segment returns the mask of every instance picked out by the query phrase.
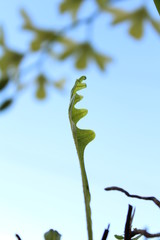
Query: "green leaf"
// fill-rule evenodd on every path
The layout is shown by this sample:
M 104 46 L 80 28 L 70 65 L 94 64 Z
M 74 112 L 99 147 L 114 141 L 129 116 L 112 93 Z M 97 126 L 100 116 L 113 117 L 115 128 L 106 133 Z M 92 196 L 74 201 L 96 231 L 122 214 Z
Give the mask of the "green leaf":
M 99 52 L 94 52 L 94 58 L 100 69 L 103 70 L 105 69 L 106 64 L 110 63 L 112 60 L 112 58 L 106 56 L 98 53 Z
M 17 68 L 21 61 L 23 57 L 23 54 L 22 54 L 18 52 L 13 51 L 9 49 L 6 49 L 3 54 L 1 58 L 0 59 L 0 67 L 3 74 L 6 75 L 9 69 L 12 68 Z
M 43 49 L 43 44 L 47 45 L 45 44 L 57 42 L 63 45 L 72 45 L 73 43 L 72 39 L 71 39 L 60 34 L 56 31 L 39 28 L 33 25 L 29 17 L 26 12 L 22 9 L 21 12 L 22 17 L 24 18 L 24 22 L 23 29 L 28 30 L 34 33 L 34 37 L 30 44 L 30 49 L 33 51 L 37 51 L 41 50 L 42 47 Z M 46 50 L 48 50 L 47 48 Z
M 61 79 L 57 81 L 56 81 L 53 83 L 55 88 L 60 89 L 64 89 L 65 81 L 66 83 L 65 79 Z
M 9 82 L 9 78 L 7 77 L 0 79 L 0 91 L 1 91 L 7 86 Z
M 0 28 L 0 45 L 5 46 L 5 41 L 3 28 L 1 26 Z
M 140 39 L 143 35 L 143 22 L 141 21 L 134 20 L 136 21 L 133 21 L 129 30 L 130 35 L 135 38 L 138 39 Z
M 73 88 L 72 88 L 70 101 L 69 110 L 69 118 L 72 132 L 74 141 L 76 148 L 79 160 L 81 172 L 82 181 L 83 185 L 83 190 L 85 203 L 85 207 L 87 224 L 88 235 L 88 239 L 91 240 L 93 239 L 92 232 L 92 225 L 91 214 L 90 201 L 91 199 L 87 177 L 84 161 L 84 151 L 88 143 L 89 143 L 95 138 L 95 134 L 92 130 L 80 129 L 77 126 L 77 122 L 86 115 L 88 111 L 85 109 L 79 109 L 75 108 L 76 103 L 77 103 L 83 98 L 82 96 L 77 94 L 77 91 L 82 90 L 80 89 L 86 88 L 86 84 L 82 82 L 87 78 L 83 76 L 78 79 L 77 79 Z
M 75 65 L 77 69 L 85 69 L 87 66 L 87 52 L 84 51 L 80 53 L 76 60 Z
M 124 236 L 120 235 L 114 235 L 115 238 L 119 240 L 125 239 L 124 238 Z
M 125 11 L 115 8 L 107 8 L 107 11 L 111 13 L 112 15 L 113 13 L 114 18 L 112 22 L 113 25 L 118 24 L 126 21 L 130 21 L 130 22 L 138 20 L 136 21 L 143 21 L 147 19 L 148 21 L 149 16 L 148 12 L 145 7 L 141 7 L 139 8 L 134 11 L 129 12 Z
M 64 0 L 60 5 L 60 12 L 63 13 L 67 11 L 71 12 L 73 18 L 75 18 L 78 10 L 79 10 L 81 3 L 82 5 L 83 0 L 75 0 L 77 1 L 73 0 Z
M 69 46 L 61 55 L 60 53 L 59 59 L 62 60 L 63 60 L 69 57 L 76 52 L 78 48 L 77 45 L 71 45 L 73 46 Z
M 43 43 L 46 42 L 44 43 L 49 42 L 47 43 L 54 42 L 56 39 L 56 35 L 53 31 L 49 31 L 43 30 L 35 27 L 31 30 L 35 33 L 35 36 L 30 45 L 31 50 L 33 51 L 37 51 L 41 49 Z
M 60 240 L 61 236 L 58 232 L 53 230 L 54 229 L 50 229 L 49 231 L 44 234 L 44 236 L 45 240 Z
M 131 239 L 134 240 L 138 240 L 141 236 L 142 238 L 142 235 L 138 235 L 137 237 Z
M 154 3 L 156 7 L 159 14 L 160 16 L 160 0 L 154 0 Z
M 114 20 L 113 18 L 112 24 L 115 25 L 123 22 L 126 21 L 130 20 L 130 13 L 129 13 L 126 11 L 120 9 L 114 8 L 107 8 L 107 11 L 112 14 L 114 15 Z
M 74 56 L 75 58 L 75 64 L 76 68 L 81 69 L 85 69 L 90 61 L 92 60 L 95 61 L 101 70 L 104 70 L 107 63 L 111 62 L 111 58 L 105 55 L 101 54 L 94 49 L 89 42 L 85 42 L 80 44 L 69 46 L 61 55 L 60 53 L 59 59 L 62 60 L 63 60 L 71 56 Z
M 0 111 L 6 110 L 12 103 L 13 101 L 14 100 L 10 98 L 6 100 L 0 105 Z
M 45 85 L 47 81 L 44 75 L 39 75 L 37 79 L 36 78 L 37 85 L 36 96 L 39 100 L 43 100 L 46 96 L 46 92 Z
M 127 14 L 129 13 L 125 11 L 114 7 L 109 7 L 108 5 L 105 9 L 105 11 L 114 15 L 114 17 L 122 16 L 122 17 L 126 15 Z
M 21 16 L 23 17 L 24 21 L 23 29 L 31 30 L 35 29 L 34 28 L 30 19 L 30 18 L 27 13 L 24 9 L 21 9 L 20 12 Z
M 105 10 L 106 6 L 106 5 L 110 3 L 110 0 L 96 0 L 97 3 L 102 11 Z
M 155 19 L 150 19 L 150 21 L 153 27 L 156 31 L 156 32 L 160 34 L 160 22 L 153 20 Z
M 40 100 L 42 100 L 46 98 L 46 92 L 44 86 L 39 86 L 37 89 L 36 93 L 36 97 Z
M 160 31 L 160 23 L 159 23 L 152 18 L 149 13 L 145 7 L 141 7 L 137 9 L 134 11 L 128 12 L 120 10 L 121 9 L 107 7 L 106 10 L 107 11 L 112 14 L 114 18 L 113 19 L 112 24 L 114 25 L 119 24 L 124 22 L 128 22 L 130 23 L 129 34 L 136 39 L 138 39 L 142 38 L 144 32 L 144 28 L 145 24 L 147 21 L 151 23 L 155 30 L 159 33 Z
M 34 39 L 33 40 L 30 45 L 30 49 L 33 51 L 39 51 L 41 47 L 42 42 L 40 38 L 38 36 Z
M 39 86 L 40 85 L 45 85 L 46 81 L 46 79 L 44 75 L 42 74 L 40 74 L 37 78 L 36 80 Z

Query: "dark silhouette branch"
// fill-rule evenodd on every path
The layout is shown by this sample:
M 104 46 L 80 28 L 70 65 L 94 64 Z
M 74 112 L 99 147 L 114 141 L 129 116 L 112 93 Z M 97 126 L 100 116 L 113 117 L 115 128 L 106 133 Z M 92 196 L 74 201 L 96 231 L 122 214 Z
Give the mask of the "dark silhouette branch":
M 153 201 L 160 209 L 160 201 L 154 197 L 153 196 L 147 197 L 145 197 L 137 195 L 130 194 L 125 190 L 124 189 L 119 187 L 113 186 L 114 187 L 109 187 L 105 188 L 106 191 L 110 191 L 114 190 L 122 192 L 129 197 L 134 198 L 140 199 L 142 200 L 146 200 Z
M 125 240 L 131 240 L 131 224 L 133 219 L 132 215 L 133 207 L 130 205 L 129 205 L 127 217 L 125 226 L 124 239 Z
M 15 235 L 18 240 L 22 240 L 18 234 Z
M 104 232 L 101 240 L 106 240 L 108 236 L 109 232 L 110 225 L 109 223 L 107 230 L 106 228 Z
M 134 217 L 135 209 L 134 212 L 133 209 L 134 208 L 130 205 L 129 205 L 127 217 L 125 226 L 124 239 L 125 240 L 130 240 L 135 236 L 139 235 L 140 236 L 144 236 L 146 238 L 155 238 L 160 237 L 160 233 L 156 233 L 152 234 L 143 229 L 140 229 L 134 228 L 133 231 L 131 230 L 133 218 Z M 132 214 L 132 210 L 133 212 L 133 213 Z
M 147 238 L 153 238 L 160 237 L 160 233 L 158 233 L 152 234 L 148 232 L 145 230 L 141 229 L 137 229 L 135 228 L 131 233 L 131 237 L 133 237 L 137 235 L 142 235 Z

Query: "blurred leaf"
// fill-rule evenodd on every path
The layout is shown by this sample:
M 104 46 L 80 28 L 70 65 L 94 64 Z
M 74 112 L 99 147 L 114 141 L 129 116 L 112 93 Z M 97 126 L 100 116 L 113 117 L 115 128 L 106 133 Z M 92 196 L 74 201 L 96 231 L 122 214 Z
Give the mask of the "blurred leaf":
M 33 24 L 32 26 L 32 21 L 30 19 L 28 15 L 24 9 L 22 9 L 21 8 L 20 13 L 24 20 L 23 29 L 33 30 L 34 28 Z
M 87 66 L 87 52 L 84 51 L 80 53 L 79 56 L 78 55 L 75 63 L 75 65 L 77 69 L 85 69 Z
M 118 8 L 107 6 L 105 9 L 105 11 L 114 15 L 114 17 L 122 16 L 127 14 L 128 12 L 124 10 Z
M 3 77 L 5 78 L 1 78 L 0 81 L 0 91 L 1 91 L 7 86 L 9 82 L 9 78 L 7 77 Z
M 148 19 L 148 13 L 146 9 L 147 8 L 141 7 L 139 8 L 134 11 L 129 12 L 118 9 L 111 8 L 111 11 L 109 7 L 108 10 L 108 11 L 114 15 L 114 20 L 113 18 L 112 24 L 117 24 L 127 21 L 132 21 L 130 22 L 137 20 L 137 21 L 140 20 L 142 21 L 146 19 L 147 17 Z
M 45 76 L 41 74 L 41 75 L 38 76 L 37 80 L 36 80 L 39 85 L 45 85 L 46 81 L 46 80 Z
M 42 44 L 41 40 L 37 37 L 30 43 L 30 49 L 33 51 L 37 51 L 41 49 L 41 44 Z
M 160 22 L 156 21 L 155 20 L 151 18 L 150 21 L 153 27 L 156 31 L 156 32 L 160 33 Z
M 97 4 L 98 4 L 102 11 L 106 9 L 105 8 L 107 5 L 108 4 L 110 3 L 110 0 L 96 0 Z
M 114 235 L 115 238 L 119 240 L 125 239 L 124 238 L 124 236 L 120 235 Z
M 113 25 L 119 24 L 124 22 L 129 21 L 130 23 L 129 34 L 136 39 L 138 39 L 142 38 L 144 31 L 144 25 L 146 21 L 151 22 L 152 25 L 157 32 L 160 33 L 160 28 L 159 23 L 152 18 L 145 7 L 141 7 L 137 9 L 134 11 L 129 12 L 123 11 L 119 9 L 107 7 L 106 10 L 107 11 L 112 14 L 114 18 L 112 22 Z
M 76 80 L 76 81 L 71 91 L 70 103 L 69 108 L 69 118 L 72 132 L 74 141 L 76 148 L 79 160 L 83 185 L 83 190 L 85 202 L 85 206 L 87 222 L 88 238 L 88 239 L 92 240 L 92 222 L 91 218 L 90 199 L 91 199 L 90 195 L 89 186 L 86 173 L 84 161 L 84 151 L 87 145 L 88 144 L 95 138 L 95 134 L 92 130 L 80 129 L 77 126 L 78 121 L 86 115 L 88 111 L 85 109 L 79 109 L 75 108 L 76 103 L 77 103 L 83 98 L 82 96 L 77 94 L 77 91 L 82 90 L 80 89 L 86 88 L 86 84 L 82 82 L 87 78 L 83 76 Z
M 0 59 L 0 67 L 3 73 L 3 70 L 5 74 L 6 73 L 8 68 L 11 67 L 17 67 L 18 65 L 21 61 L 23 57 L 23 54 L 7 49 L 6 49 L 1 58 Z
M 94 56 L 95 60 L 102 71 L 103 69 L 104 71 L 106 64 L 107 64 L 111 62 L 112 60 L 112 58 L 106 56 L 98 53 L 96 52 L 94 52 Z
M 4 32 L 2 27 L 0 27 L 0 45 L 5 46 Z
M 61 33 L 58 31 L 56 31 L 44 29 L 39 28 L 33 25 L 31 20 L 28 15 L 24 9 L 22 9 L 21 12 L 22 18 L 23 16 L 24 22 L 23 29 L 28 30 L 34 33 L 34 37 L 33 39 L 30 43 L 30 49 L 33 51 L 38 51 L 42 49 L 44 47 L 46 47 L 46 51 L 49 51 L 49 44 L 58 43 L 62 44 L 63 45 L 71 45 L 73 44 L 73 40 L 70 38 L 66 37 Z M 55 55 L 54 55 L 55 58 L 57 56 Z M 53 55 L 51 56 L 53 57 Z
M 12 103 L 13 101 L 14 100 L 10 98 L 6 100 L 0 105 L 0 111 L 6 110 Z
M 46 94 L 45 87 L 43 86 L 38 86 L 36 93 L 36 97 L 40 100 L 42 100 L 46 98 Z
M 83 42 L 85 43 L 74 45 L 72 46 L 67 48 L 59 57 L 60 60 L 63 60 L 71 56 L 74 56 L 75 58 L 75 65 L 77 69 L 85 69 L 87 66 L 90 60 L 91 60 L 95 61 L 102 71 L 105 67 L 107 63 L 111 62 L 111 58 L 99 53 L 93 48 L 89 42 Z
M 141 21 L 134 20 L 136 21 L 133 21 L 129 30 L 130 35 L 137 39 L 140 39 L 143 35 L 143 29 L 144 31 L 143 26 L 143 22 Z
M 45 85 L 47 81 L 46 80 L 45 76 L 43 75 L 39 75 L 36 80 L 37 84 L 36 97 L 40 100 L 41 100 L 45 99 L 46 95 L 46 88 L 45 90 L 46 86 Z
M 160 16 L 160 0 L 154 0 L 155 5 Z
M 53 230 L 52 228 L 51 230 L 50 230 L 44 234 L 44 236 L 45 240 L 60 240 L 61 236 L 58 232 Z
M 126 11 L 116 8 L 111 7 L 107 7 L 106 10 L 108 12 L 112 14 L 113 15 L 113 19 L 112 23 L 113 25 L 118 24 L 122 22 L 130 19 L 130 13 L 129 13 Z
M 59 55 L 59 59 L 62 60 L 63 60 L 69 57 L 77 51 L 78 47 L 78 45 L 74 45 L 76 44 L 72 45 L 66 48 L 63 53 Z
M 68 38 L 64 36 L 60 35 L 56 32 L 48 30 L 45 30 L 37 28 L 34 27 L 32 30 L 35 34 L 35 36 L 33 40 L 31 41 L 30 45 L 30 49 L 33 51 L 39 51 L 45 43 L 46 46 L 47 46 L 46 44 L 50 44 L 57 43 L 57 42 L 64 45 L 72 45 L 73 43 L 72 39 Z
M 56 39 L 56 34 L 52 31 L 42 30 L 37 28 L 33 28 L 33 30 L 35 34 L 35 36 L 31 43 L 30 47 L 32 51 L 37 51 L 41 49 L 42 48 L 42 44 L 46 43 L 50 43 L 55 41 Z
M 24 20 L 24 23 L 23 28 L 26 30 L 32 31 L 35 35 L 33 40 L 31 41 L 30 45 L 30 49 L 33 51 L 37 51 L 41 49 L 42 48 L 42 44 L 47 43 L 45 42 L 50 43 L 57 42 L 61 43 L 65 45 L 73 43 L 72 42 L 72 40 L 64 36 L 63 36 L 52 30 L 49 30 L 38 28 L 33 25 L 31 20 L 24 9 L 22 9 L 21 12 L 21 14 Z
M 70 46 L 74 44 L 74 41 L 70 38 L 68 38 L 62 35 L 57 34 L 56 39 L 55 41 L 61 43 L 61 44 Z
M 73 18 L 75 18 L 78 10 L 79 10 L 80 7 L 83 1 L 84 0 L 75 0 L 77 1 L 73 0 L 63 0 L 63 1 L 60 5 L 60 12 L 62 13 L 67 12 L 67 11 L 71 13 Z
M 23 54 L 7 49 L 6 49 L 4 53 L 0 59 L 0 69 L 1 69 L 3 74 L 6 75 L 9 68 L 12 67 L 17 68 L 21 61 L 23 57 Z
M 64 89 L 65 81 L 66 83 L 65 79 L 61 79 L 61 80 L 54 82 L 54 86 L 58 89 Z
M 87 66 L 87 56 L 84 52 L 81 56 L 80 55 L 78 59 L 77 57 L 77 60 L 75 64 L 76 68 L 80 70 L 85 69 Z

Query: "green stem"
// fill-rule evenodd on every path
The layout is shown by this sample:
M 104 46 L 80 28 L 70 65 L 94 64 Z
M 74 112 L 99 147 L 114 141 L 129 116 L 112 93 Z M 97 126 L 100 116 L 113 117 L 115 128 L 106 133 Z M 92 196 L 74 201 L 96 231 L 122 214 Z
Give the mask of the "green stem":
M 85 168 L 84 161 L 79 161 L 80 164 L 81 174 L 83 189 L 84 200 L 85 202 L 85 207 L 86 217 L 87 225 L 88 239 L 91 240 L 93 239 L 92 228 L 91 211 L 90 205 L 91 197 L 89 187 L 89 185 L 86 172 Z

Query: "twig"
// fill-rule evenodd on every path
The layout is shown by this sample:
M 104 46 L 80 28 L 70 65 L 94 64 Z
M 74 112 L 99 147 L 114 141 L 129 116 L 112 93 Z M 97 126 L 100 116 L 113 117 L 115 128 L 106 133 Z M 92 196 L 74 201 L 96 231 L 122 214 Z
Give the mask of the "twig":
M 110 225 L 109 223 L 107 230 L 106 228 L 103 234 L 102 239 L 102 240 L 106 240 L 108 236 L 109 232 Z
M 17 234 L 15 235 L 18 240 L 21 240 L 20 236 Z
M 130 205 L 129 205 L 127 217 L 125 227 L 124 240 L 131 240 L 131 223 L 133 219 L 132 217 L 132 213 L 133 207 Z
M 127 191 L 119 187 L 113 186 L 114 187 L 109 187 L 105 188 L 106 191 L 110 191 L 114 190 L 122 192 L 129 197 L 134 198 L 145 200 L 148 200 L 153 201 L 160 209 L 160 201 L 156 198 L 152 196 L 150 197 L 144 197 L 142 196 L 129 194 Z
M 147 230 L 140 229 L 136 229 L 136 228 L 132 231 L 131 232 L 131 237 L 134 237 L 136 235 L 142 235 L 147 238 L 153 238 L 160 237 L 160 233 L 152 234 L 146 231 Z

